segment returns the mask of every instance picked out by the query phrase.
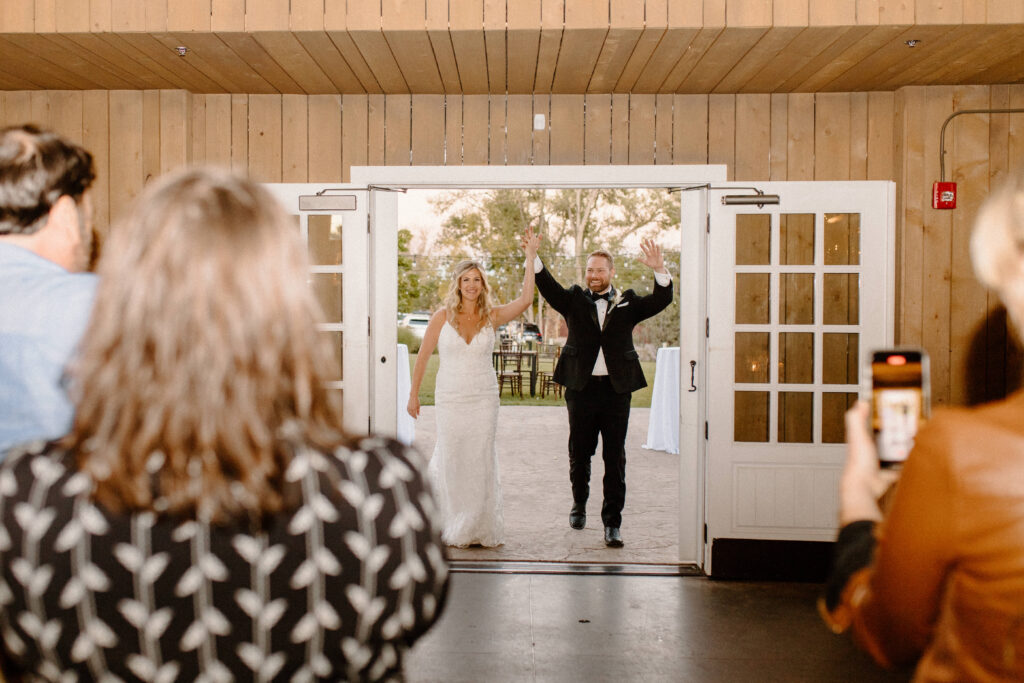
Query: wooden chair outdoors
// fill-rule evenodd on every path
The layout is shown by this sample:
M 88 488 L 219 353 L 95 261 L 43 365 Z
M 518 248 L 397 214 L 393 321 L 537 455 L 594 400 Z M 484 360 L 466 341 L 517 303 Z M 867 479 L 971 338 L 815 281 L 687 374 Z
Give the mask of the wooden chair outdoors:
M 539 392 L 541 397 L 546 397 L 548 390 L 561 397 L 564 388 L 553 380 L 553 375 L 554 369 L 561 351 L 561 347 L 555 344 L 540 344 L 537 350 L 537 379 L 539 386 Z
M 498 369 L 499 394 L 500 396 L 507 382 L 511 394 L 523 397 L 522 354 L 517 344 L 506 345 L 502 344 L 499 352 Z

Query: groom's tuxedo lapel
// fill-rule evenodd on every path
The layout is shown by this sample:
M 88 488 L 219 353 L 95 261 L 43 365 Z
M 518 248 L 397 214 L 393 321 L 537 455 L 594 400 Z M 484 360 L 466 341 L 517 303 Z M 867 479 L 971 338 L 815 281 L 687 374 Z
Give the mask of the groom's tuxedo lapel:
M 606 309 L 604 319 L 600 327 L 602 334 L 606 328 L 610 319 L 613 307 L 611 302 L 609 301 Z M 595 303 L 595 309 L 596 307 L 596 301 Z
M 595 326 L 599 329 L 602 329 L 599 320 L 596 301 L 592 300 L 587 293 L 587 290 L 583 290 L 583 295 L 584 301 L 588 308 L 588 313 Z

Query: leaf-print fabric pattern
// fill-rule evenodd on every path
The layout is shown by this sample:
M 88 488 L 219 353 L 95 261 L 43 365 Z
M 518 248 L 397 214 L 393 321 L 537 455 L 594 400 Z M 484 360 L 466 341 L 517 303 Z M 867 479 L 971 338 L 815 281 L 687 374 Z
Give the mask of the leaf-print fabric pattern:
M 173 681 L 234 681 L 387 680 L 401 676 L 402 654 L 438 618 L 447 588 L 447 568 L 439 542 L 440 529 L 432 495 L 424 483 L 420 455 L 394 441 L 367 437 L 357 447 L 327 454 L 299 447 L 284 478 L 297 494 L 298 505 L 254 528 L 247 524 L 216 526 L 149 513 L 114 514 L 91 502 L 92 482 L 75 468 L 75 456 L 43 442 L 11 451 L 0 468 L 0 637 L 6 674 L 46 680 Z

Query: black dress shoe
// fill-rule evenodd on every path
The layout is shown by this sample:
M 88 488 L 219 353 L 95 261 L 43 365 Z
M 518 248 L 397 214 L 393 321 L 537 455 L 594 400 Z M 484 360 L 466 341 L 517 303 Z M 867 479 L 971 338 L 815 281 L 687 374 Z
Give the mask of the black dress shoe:
M 574 504 L 570 512 L 569 521 L 570 521 L 570 525 L 573 529 L 580 530 L 584 528 L 586 523 L 586 517 L 585 506 L 577 504 Z
M 623 547 L 624 543 L 621 537 L 619 528 L 615 527 L 609 527 L 605 526 L 605 540 L 606 546 L 616 548 Z

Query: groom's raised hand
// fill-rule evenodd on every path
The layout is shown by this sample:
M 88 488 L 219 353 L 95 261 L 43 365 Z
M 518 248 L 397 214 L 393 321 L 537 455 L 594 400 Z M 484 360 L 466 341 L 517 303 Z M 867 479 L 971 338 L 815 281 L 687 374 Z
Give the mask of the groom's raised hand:
M 643 254 L 639 261 L 648 266 L 657 272 L 668 272 L 664 265 L 664 260 L 661 248 L 653 239 L 642 240 L 641 247 Z

